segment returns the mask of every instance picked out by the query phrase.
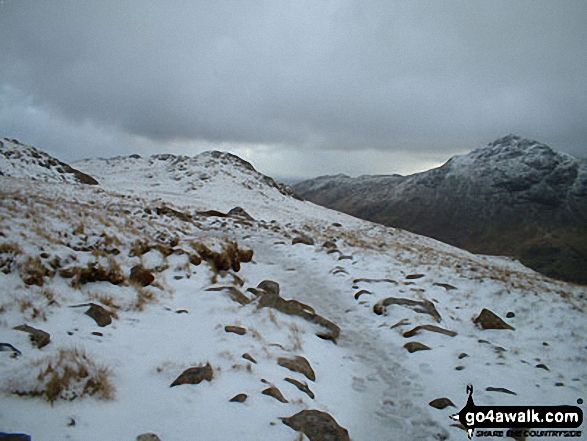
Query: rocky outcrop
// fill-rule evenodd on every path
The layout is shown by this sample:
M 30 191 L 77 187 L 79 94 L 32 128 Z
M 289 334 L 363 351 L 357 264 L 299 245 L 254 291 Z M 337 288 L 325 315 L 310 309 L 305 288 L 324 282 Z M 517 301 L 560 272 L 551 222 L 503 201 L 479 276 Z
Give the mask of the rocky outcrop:
M 474 323 L 478 325 L 483 329 L 505 329 L 514 330 L 515 328 L 508 324 L 504 321 L 498 316 L 490 310 L 484 308 L 481 312 L 473 321 Z
M 29 333 L 29 338 L 33 345 L 39 349 L 44 347 L 49 344 L 51 340 L 48 332 L 32 327 L 28 325 L 24 324 L 19 326 L 14 327 L 13 329 Z

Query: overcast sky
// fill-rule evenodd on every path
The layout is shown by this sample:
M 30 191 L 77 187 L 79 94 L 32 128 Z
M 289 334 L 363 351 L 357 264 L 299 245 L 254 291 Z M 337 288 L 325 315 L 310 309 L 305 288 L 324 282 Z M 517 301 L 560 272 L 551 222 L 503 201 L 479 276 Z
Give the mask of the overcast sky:
M 439 165 L 455 154 L 464 153 L 512 132 L 580 157 L 587 157 L 587 0 L 382 0 L 208 1 L 186 0 L 0 0 L 0 137 L 14 137 L 45 150 L 66 161 L 88 157 L 167 152 L 193 155 L 209 149 L 228 150 L 252 162 L 260 171 L 278 177 L 309 177 L 325 174 L 411 173 Z

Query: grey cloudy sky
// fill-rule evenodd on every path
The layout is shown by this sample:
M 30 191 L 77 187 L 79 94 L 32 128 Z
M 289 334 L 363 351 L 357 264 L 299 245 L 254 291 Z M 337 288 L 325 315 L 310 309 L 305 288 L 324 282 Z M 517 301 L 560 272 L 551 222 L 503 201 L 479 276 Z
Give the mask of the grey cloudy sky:
M 211 149 L 229 150 L 249 160 L 262 172 L 281 177 L 308 177 L 324 174 L 412 173 L 442 163 L 452 155 L 467 152 L 510 132 L 535 139 L 577 156 L 587 157 L 587 0 L 339 0 L 253 1 L 137 0 L 4 0 L 0 5 L 0 136 L 16 137 L 69 161 L 84 157 L 163 152 L 194 154 Z

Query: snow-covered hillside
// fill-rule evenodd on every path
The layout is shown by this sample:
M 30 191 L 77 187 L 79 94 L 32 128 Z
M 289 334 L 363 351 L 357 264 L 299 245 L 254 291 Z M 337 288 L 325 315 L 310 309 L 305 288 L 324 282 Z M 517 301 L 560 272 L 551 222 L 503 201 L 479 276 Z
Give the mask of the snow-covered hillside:
M 584 288 L 547 279 L 511 260 L 478 256 L 411 233 L 366 222 L 299 200 L 230 154 L 208 153 L 191 159 L 168 156 L 85 161 L 74 165 L 100 182 L 98 187 L 49 182 L 41 186 L 29 180 L 0 176 L 0 393 L 0 431 L 29 433 L 33 440 L 135 440 L 140 434 L 155 433 L 161 441 L 206 440 L 423 440 L 466 439 L 466 434 L 448 418 L 466 403 L 465 385 L 474 384 L 477 405 L 575 404 L 587 389 L 586 300 Z M 486 307 L 505 320 L 513 329 L 485 329 L 474 321 Z M 325 413 L 300 413 L 306 409 Z

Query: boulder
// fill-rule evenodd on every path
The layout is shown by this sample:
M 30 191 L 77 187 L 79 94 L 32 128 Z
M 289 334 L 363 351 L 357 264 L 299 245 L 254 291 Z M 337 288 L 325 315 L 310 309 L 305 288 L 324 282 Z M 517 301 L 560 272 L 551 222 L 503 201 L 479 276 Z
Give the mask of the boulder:
M 279 390 L 279 389 L 274 386 L 270 386 L 270 387 L 262 391 L 262 394 L 270 396 L 274 398 L 283 403 L 288 403 L 288 400 L 284 398 L 282 394 Z
M 92 303 L 89 304 L 90 308 L 84 313 L 93 319 L 94 319 L 98 326 L 103 327 L 110 325 L 112 322 L 112 318 L 110 313 L 106 309 L 99 305 Z
M 49 344 L 50 342 L 50 334 L 42 330 L 30 326 L 26 325 L 15 326 L 13 329 L 29 333 L 29 338 L 33 345 L 40 349 Z
M 195 367 L 186 369 L 169 387 L 173 387 L 178 385 L 189 384 L 198 384 L 205 380 L 206 381 L 211 381 L 213 378 L 213 370 L 211 365 L 208 362 L 205 366 L 201 367 Z
M 339 425 L 333 417 L 327 413 L 316 410 L 302 410 L 302 411 L 288 418 L 281 418 L 283 423 L 293 429 L 306 435 L 310 441 L 350 441 L 348 431 Z
M 293 372 L 297 372 L 302 374 L 306 376 L 310 381 L 315 381 L 316 377 L 314 372 L 310 364 L 304 357 L 300 356 L 295 356 L 291 358 L 279 357 L 277 363 L 281 366 L 287 368 Z
M 413 353 L 418 351 L 427 350 L 431 350 L 431 348 L 421 343 L 417 342 L 409 342 L 404 345 L 404 348 L 409 351 L 407 352 Z
M 151 284 L 155 279 L 154 275 L 149 271 L 145 269 L 142 266 L 139 265 L 132 267 L 129 278 L 130 281 L 139 285 L 145 287 Z
M 514 328 L 505 322 L 498 316 L 490 310 L 484 308 L 481 312 L 473 321 L 474 323 L 478 325 L 483 329 L 505 329 L 514 330 Z

